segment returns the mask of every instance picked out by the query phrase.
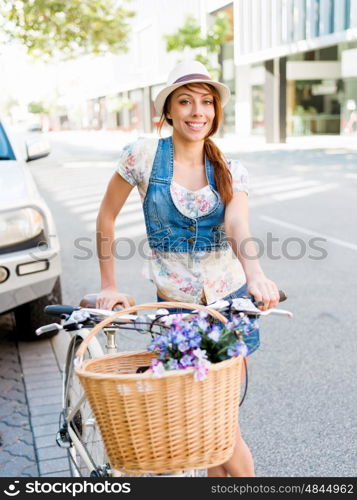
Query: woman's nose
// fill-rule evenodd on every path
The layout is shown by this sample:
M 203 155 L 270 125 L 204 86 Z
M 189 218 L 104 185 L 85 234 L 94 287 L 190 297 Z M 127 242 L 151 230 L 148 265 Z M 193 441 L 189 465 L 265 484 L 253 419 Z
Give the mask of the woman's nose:
M 201 116 L 203 114 L 202 107 L 201 103 L 195 103 L 193 104 L 192 113 L 193 115 L 198 116 L 196 115 Z

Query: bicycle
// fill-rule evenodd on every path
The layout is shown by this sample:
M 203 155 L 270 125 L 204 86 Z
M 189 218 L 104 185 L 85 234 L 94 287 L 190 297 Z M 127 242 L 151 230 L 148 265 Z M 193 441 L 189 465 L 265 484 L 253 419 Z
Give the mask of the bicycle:
M 95 294 L 82 299 L 81 304 L 88 307 L 60 305 L 52 305 L 45 308 L 46 313 L 61 318 L 61 324 L 54 323 L 41 327 L 35 332 L 39 335 L 63 330 L 70 333 L 72 337 L 69 346 L 63 376 L 63 385 L 62 408 L 56 440 L 59 446 L 68 450 L 70 466 L 72 475 L 76 477 L 98 477 L 121 476 L 120 472 L 112 468 L 108 460 L 103 442 L 92 411 L 78 378 L 74 373 L 74 364 L 78 348 L 89 335 L 89 328 L 99 324 L 104 319 L 113 316 L 113 311 L 95 309 Z M 168 304 L 173 304 L 177 307 L 182 307 L 181 303 L 162 302 L 150 304 L 156 309 L 155 313 L 142 315 L 134 314 L 128 314 L 112 321 L 102 329 L 106 337 L 105 350 L 95 336 L 91 339 L 86 350 L 85 359 L 99 357 L 105 354 L 116 354 L 118 350 L 116 342 L 116 335 L 119 330 L 134 330 L 140 333 L 155 335 L 162 332 L 166 328 L 167 316 L 173 318 L 178 317 L 178 313 L 170 313 L 164 306 Z M 228 300 L 219 300 L 209 305 L 209 309 L 223 314 L 226 318 L 233 314 L 245 313 L 250 317 L 256 318 L 273 314 L 293 317 L 289 311 L 274 308 L 263 312 L 248 298 L 237 298 Z M 202 475 L 202 471 L 190 469 L 178 474 L 168 474 L 173 476 L 182 475 L 187 476 Z M 246 379 L 241 405 L 247 391 L 248 372 L 245 364 Z M 197 309 L 179 315 L 181 319 L 199 311 Z M 280 301 L 286 300 L 286 295 L 280 291 Z M 204 305 L 195 307 L 205 309 Z M 134 306 L 138 308 L 143 306 Z

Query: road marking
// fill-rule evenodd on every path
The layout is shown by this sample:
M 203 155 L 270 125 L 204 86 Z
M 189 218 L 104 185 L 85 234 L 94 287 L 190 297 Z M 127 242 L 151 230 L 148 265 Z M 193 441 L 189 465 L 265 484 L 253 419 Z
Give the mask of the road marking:
M 283 201 L 297 198 L 307 196 L 313 194 L 330 190 L 338 187 L 338 183 L 331 183 L 324 185 L 297 190 L 291 191 L 290 192 L 273 195 L 272 194 L 272 198 L 278 201 Z
M 324 238 L 327 242 L 336 244 L 343 247 L 351 249 L 357 251 L 357 245 L 331 236 L 326 234 L 320 233 L 294 224 L 288 223 L 278 219 L 268 216 L 263 215 L 259 218 L 265 221 L 285 227 L 292 230 L 300 232 L 304 234 L 310 235 L 315 237 Z
M 353 179 L 357 180 L 357 173 L 348 173 L 344 175 L 344 177 L 349 179 Z
M 274 186 L 263 188 L 256 189 L 252 188 L 252 195 L 259 195 L 270 194 L 276 192 L 282 191 L 286 192 L 290 189 L 291 189 L 295 190 L 299 188 L 310 187 L 314 186 L 321 185 L 321 181 L 315 181 L 311 180 L 313 181 L 307 181 L 288 183 L 281 185 Z
M 63 162 L 62 165 L 63 168 L 114 168 L 117 162 L 115 161 L 72 161 L 70 162 Z
M 282 178 L 283 177 L 276 176 L 272 178 L 272 176 L 268 177 L 259 178 L 259 181 L 255 181 L 253 178 L 250 184 L 252 188 L 257 189 L 264 188 L 270 186 L 274 186 L 287 183 L 302 181 L 302 177 L 294 176 L 290 176 Z

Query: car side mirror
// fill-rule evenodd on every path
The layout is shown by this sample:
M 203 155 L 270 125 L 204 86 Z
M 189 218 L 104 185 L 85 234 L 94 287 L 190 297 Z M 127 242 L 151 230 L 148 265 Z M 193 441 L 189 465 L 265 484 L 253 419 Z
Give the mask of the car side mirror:
M 33 141 L 26 141 L 27 161 L 26 159 L 27 162 L 42 158 L 48 156 L 50 153 L 50 145 L 48 141 L 44 138 L 40 138 L 42 139 L 37 139 Z

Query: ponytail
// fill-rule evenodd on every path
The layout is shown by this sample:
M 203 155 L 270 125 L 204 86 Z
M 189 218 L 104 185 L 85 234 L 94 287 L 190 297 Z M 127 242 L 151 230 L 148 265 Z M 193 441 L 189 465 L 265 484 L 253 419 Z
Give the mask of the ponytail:
M 216 185 L 222 201 L 224 205 L 227 205 L 231 200 L 233 196 L 232 175 L 224 158 L 222 153 L 216 144 L 215 144 L 209 137 L 205 139 L 204 146 L 204 151 L 208 158 L 214 166 L 214 173 Z

